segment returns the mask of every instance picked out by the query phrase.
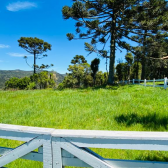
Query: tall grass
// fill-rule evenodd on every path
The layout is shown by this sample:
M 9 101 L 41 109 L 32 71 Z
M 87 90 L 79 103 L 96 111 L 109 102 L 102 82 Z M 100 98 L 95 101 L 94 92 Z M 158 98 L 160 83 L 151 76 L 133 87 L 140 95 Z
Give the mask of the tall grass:
M 78 129 L 101 130 L 116 130 L 139 131 L 167 131 L 168 127 L 168 113 L 167 115 L 168 90 L 164 90 L 163 88 L 156 88 L 133 85 L 129 85 L 125 86 L 118 86 L 102 88 L 69 90 L 68 89 L 60 91 L 56 90 L 46 90 L 24 91 L 0 91 L 0 123 L 31 126 L 44 127 L 60 129 Z M 144 159 L 157 160 L 166 160 L 167 152 L 150 152 L 146 151 L 142 152 L 141 151 L 119 150 L 96 150 L 96 151 L 106 157 L 125 159 L 139 159 L 146 160 Z M 12 168 L 15 167 L 42 167 L 42 164 L 34 162 L 18 160 L 8 165 Z M 15 146 L 19 144 L 19 142 L 13 141 L 0 140 L 0 146 Z

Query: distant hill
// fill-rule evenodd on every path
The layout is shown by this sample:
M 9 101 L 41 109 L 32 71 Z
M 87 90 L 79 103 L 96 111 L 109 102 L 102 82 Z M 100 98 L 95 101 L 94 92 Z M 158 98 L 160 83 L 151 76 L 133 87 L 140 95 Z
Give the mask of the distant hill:
M 5 84 L 6 81 L 13 77 L 16 77 L 21 78 L 26 76 L 28 77 L 33 74 L 33 71 L 25 71 L 17 69 L 18 70 L 0 70 L 0 89 L 4 88 Z M 62 82 L 64 78 L 65 74 L 60 74 L 54 71 L 51 71 L 56 74 L 57 79 L 56 83 L 58 84 Z

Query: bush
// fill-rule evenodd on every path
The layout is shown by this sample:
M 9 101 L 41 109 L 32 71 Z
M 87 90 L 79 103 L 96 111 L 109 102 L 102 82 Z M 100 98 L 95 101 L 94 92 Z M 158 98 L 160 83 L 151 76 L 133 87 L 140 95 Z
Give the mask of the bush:
M 11 78 L 7 81 L 5 83 L 5 89 L 7 89 L 11 88 L 15 89 L 19 88 L 18 84 L 19 82 L 19 78 L 14 77 L 12 78 Z
M 5 88 L 8 89 L 10 88 L 15 89 L 26 89 L 30 82 L 30 78 L 29 77 L 25 77 L 20 79 L 15 77 L 14 77 L 12 78 L 11 78 L 7 81 L 5 83 Z
M 5 85 L 5 89 L 10 89 L 8 88 L 17 89 L 35 89 L 39 88 L 42 89 L 51 88 L 55 86 L 56 84 L 54 80 L 55 79 L 53 74 L 51 74 L 49 75 L 47 71 L 43 71 L 37 74 L 34 74 L 29 77 L 20 78 L 20 79 L 15 77 L 11 78 L 7 81 L 6 81 Z
M 54 75 L 52 74 L 48 74 L 48 71 L 43 71 L 37 74 L 34 74 L 30 76 L 31 82 L 34 82 L 36 84 L 35 88 L 45 89 L 47 88 L 51 88 L 55 86 L 56 84 L 54 80 Z
M 25 77 L 20 79 L 19 78 L 18 84 L 18 88 L 21 89 L 26 89 L 30 82 L 30 78 L 29 77 Z
M 65 87 L 66 86 L 62 83 L 60 83 L 57 88 L 59 90 L 63 90 Z
M 36 86 L 35 82 L 30 82 L 28 86 L 27 87 L 28 90 L 32 90 L 36 88 Z

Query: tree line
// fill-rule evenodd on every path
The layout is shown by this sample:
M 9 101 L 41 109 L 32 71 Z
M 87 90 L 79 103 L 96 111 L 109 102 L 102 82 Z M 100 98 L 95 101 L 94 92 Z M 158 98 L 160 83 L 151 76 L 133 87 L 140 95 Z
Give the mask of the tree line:
M 20 90 L 27 89 L 27 90 L 34 89 L 41 89 L 52 88 L 57 85 L 56 84 L 55 82 L 56 78 L 55 74 L 51 73 L 50 73 L 47 71 L 43 71 L 39 73 L 36 73 L 32 75 L 29 77 L 18 78 L 16 77 L 11 78 L 7 81 L 5 83 L 5 89 L 22 89 Z
M 160 38 L 156 47 L 155 43 L 153 46 L 147 44 L 148 46 L 145 51 L 146 52 L 146 56 L 145 75 L 145 79 L 163 79 L 163 78 L 168 76 L 168 59 L 162 59 L 163 55 L 165 55 L 166 56 L 168 52 L 168 40 L 165 38 Z M 143 56 L 143 47 L 137 46 L 139 47 L 135 47 L 137 54 L 138 55 L 132 55 L 131 53 L 127 53 L 125 57 L 126 62 L 125 63 L 121 62 L 118 63 L 116 67 L 116 75 L 118 76 L 119 80 L 123 80 L 136 79 L 141 79 L 142 77 L 144 60 L 142 56 Z
M 155 65 L 158 64 L 148 59 L 151 51 L 148 51 L 148 49 L 152 50 L 153 49 L 160 48 L 160 41 L 167 39 L 168 35 L 167 31 L 168 29 L 168 2 L 165 0 L 133 0 L 129 1 L 125 0 L 74 0 L 73 6 L 64 6 L 62 10 L 63 15 L 64 19 L 68 19 L 73 18 L 76 22 L 76 32 L 77 36 L 71 33 L 67 33 L 68 40 L 77 39 L 90 39 L 90 43 L 85 43 L 85 48 L 90 54 L 94 52 L 98 53 L 101 56 L 109 60 L 109 71 L 107 84 L 113 84 L 115 81 L 115 67 L 116 49 L 125 49 L 129 52 L 133 53 L 136 57 L 136 61 L 139 68 L 140 62 L 142 67 L 141 78 L 144 79 L 146 78 L 148 69 L 148 65 L 151 62 Z M 128 41 L 136 43 L 138 47 L 134 47 Z M 151 57 L 159 57 L 152 52 Z M 105 49 L 109 47 L 109 52 Z M 98 46 L 103 46 L 99 49 Z M 162 52 L 162 57 L 164 54 Z
M 96 58 L 93 60 L 92 60 L 91 64 L 87 63 L 87 60 L 81 55 L 76 55 L 71 61 L 71 65 L 69 65 L 68 69 L 69 73 L 67 73 L 63 81 L 63 82 L 58 85 L 58 89 L 69 88 L 89 87 L 104 85 L 107 83 L 108 75 L 106 72 L 104 73 L 101 71 L 99 71 L 99 67 L 100 59 Z

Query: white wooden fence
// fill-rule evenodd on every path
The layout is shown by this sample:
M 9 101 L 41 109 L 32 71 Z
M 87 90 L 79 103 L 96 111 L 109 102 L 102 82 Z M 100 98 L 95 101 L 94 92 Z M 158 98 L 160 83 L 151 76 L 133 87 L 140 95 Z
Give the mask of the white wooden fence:
M 26 142 L 16 148 L 12 149 L 13 148 L 0 147 L 0 168 L 12 162 L 19 158 L 24 159 L 43 162 L 43 168 L 61 168 L 65 166 L 85 167 L 104 168 L 168 168 L 168 163 L 166 162 L 137 161 L 129 160 L 105 159 L 92 151 L 88 148 L 97 148 L 120 149 L 143 150 L 153 150 L 168 151 L 168 132 L 141 132 L 119 131 L 102 131 L 80 130 L 60 130 L 45 128 L 32 127 L 0 124 L 0 138 L 14 140 L 23 141 Z M 38 148 L 37 152 L 33 151 Z
M 167 87 L 168 83 L 168 80 L 166 76 L 164 79 L 160 79 L 146 80 L 147 79 L 144 80 L 136 79 L 125 81 L 119 81 L 119 83 L 128 84 L 132 83 L 133 84 L 137 84 L 145 86 L 158 87 L 164 87 L 162 88 L 167 89 L 168 85 Z M 163 82 L 163 84 L 158 84 L 160 85 L 156 84 L 156 82 Z M 148 84 L 148 82 L 153 83 L 152 85 L 150 84 Z

